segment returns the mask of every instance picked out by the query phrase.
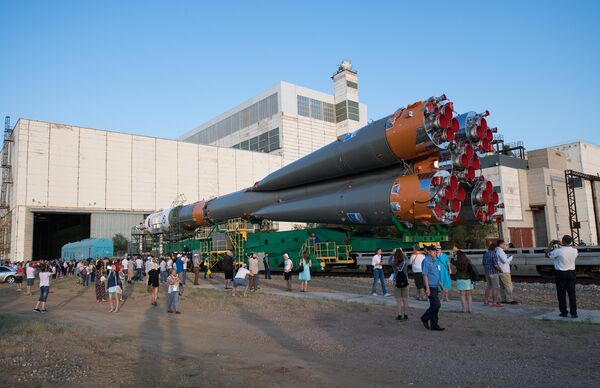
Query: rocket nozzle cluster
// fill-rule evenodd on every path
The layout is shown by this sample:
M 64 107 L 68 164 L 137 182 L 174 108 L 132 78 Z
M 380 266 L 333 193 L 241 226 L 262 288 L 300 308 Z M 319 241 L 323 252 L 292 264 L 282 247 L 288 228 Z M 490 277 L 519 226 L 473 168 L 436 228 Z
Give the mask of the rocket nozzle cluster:
M 471 202 L 473 214 L 476 220 L 480 222 L 491 222 L 499 206 L 499 194 L 493 190 L 493 186 L 491 182 L 483 177 L 480 177 L 475 183 L 471 192 Z
M 493 152 L 493 147 L 492 143 L 494 138 L 494 133 L 498 130 L 495 128 L 489 128 L 488 126 L 486 117 L 490 115 L 488 110 L 481 113 L 469 112 L 459 116 L 457 120 L 462 124 L 458 132 L 457 139 L 469 142 L 478 152 Z
M 445 148 L 446 143 L 453 142 L 459 129 L 459 123 L 453 116 L 453 103 L 447 100 L 446 96 L 442 95 L 441 97 L 432 97 L 425 103 L 424 110 L 424 123 L 425 129 L 429 135 L 433 143 L 443 148 Z
M 459 180 L 455 175 L 452 175 L 448 172 L 443 170 L 438 172 L 431 178 L 430 185 L 430 202 L 429 207 L 431 208 L 436 219 L 442 223 L 447 224 L 454 222 L 460 211 L 463 203 L 466 198 L 466 190 L 460 185 Z

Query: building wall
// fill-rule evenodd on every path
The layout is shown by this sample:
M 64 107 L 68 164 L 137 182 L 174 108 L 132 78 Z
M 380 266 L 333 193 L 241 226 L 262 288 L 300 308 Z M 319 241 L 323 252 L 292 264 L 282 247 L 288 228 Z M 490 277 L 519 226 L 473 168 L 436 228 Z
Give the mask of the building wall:
M 146 213 L 170 206 L 178 194 L 183 194 L 188 202 L 225 194 L 248 187 L 264 176 L 282 166 L 282 157 L 275 155 L 258 153 L 106 131 L 25 119 L 20 119 L 14 129 L 14 150 L 11 158 L 14 180 L 10 209 L 12 213 L 11 256 L 28 259 L 31 255 L 32 216 L 30 208 L 46 210 L 91 212 L 114 211 Z M 123 230 L 117 223 L 115 229 Z M 31 225 L 25 224 L 31 217 Z
M 145 214 L 141 213 L 115 212 L 95 212 L 91 214 L 90 221 L 90 238 L 111 238 L 116 234 L 121 234 L 129 239 L 131 235 L 131 231 L 132 227 L 143 222 Z M 29 214 L 33 214 L 31 211 Z
M 579 141 L 572 143 L 566 144 L 553 147 L 568 155 L 569 159 L 567 165 L 569 169 L 595 175 L 600 174 L 600 147 L 586 142 Z M 581 224 L 580 234 L 580 238 L 588 244 L 598 244 L 596 230 L 600 226 L 594 216 L 591 187 L 590 182 L 584 182 L 583 188 L 576 189 L 576 202 L 578 217 Z
M 528 234 L 531 233 L 531 239 L 533 244 L 535 244 L 535 237 L 533 231 L 533 216 L 529 206 L 529 198 L 527 176 L 527 170 L 500 165 L 490 167 L 483 169 L 482 174 L 496 187 L 500 187 L 500 203 L 503 203 L 505 207 L 501 211 L 503 218 L 501 225 L 503 238 L 508 242 L 511 242 L 511 229 L 524 231 Z

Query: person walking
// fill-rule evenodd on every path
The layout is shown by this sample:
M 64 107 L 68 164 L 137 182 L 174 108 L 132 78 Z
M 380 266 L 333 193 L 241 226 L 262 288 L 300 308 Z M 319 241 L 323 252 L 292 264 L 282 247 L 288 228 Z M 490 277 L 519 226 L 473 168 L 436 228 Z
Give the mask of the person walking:
M 564 235 L 558 247 L 559 242 L 555 240 L 551 242 L 546 255 L 554 261 L 555 277 L 557 296 L 560 313 L 560 317 L 567 317 L 569 312 L 571 318 L 578 318 L 576 296 L 576 261 L 578 254 L 578 250 L 572 246 L 573 241 L 572 237 L 568 235 Z M 569 302 L 569 310 L 567 310 L 567 303 L 566 298 L 568 294 Z
M 310 271 L 311 263 L 312 265 L 311 259 L 308 253 L 304 252 L 303 257 L 300 261 L 299 267 L 301 266 L 302 270 L 299 269 L 299 279 L 301 282 L 302 288 L 301 292 L 308 292 L 308 283 L 311 279 L 311 275 Z
M 373 280 L 371 292 L 372 296 L 377 296 L 377 282 L 380 281 L 383 295 L 386 297 L 391 295 L 387 293 L 382 263 L 382 255 L 381 257 L 382 250 L 379 248 L 377 248 L 375 254 L 372 258 L 373 276 Z
M 28 296 L 32 295 L 31 290 L 31 289 L 34 284 L 36 271 L 35 268 L 31 262 L 26 263 L 26 276 L 27 294 Z
M 153 261 L 150 266 L 150 269 L 148 273 L 148 285 L 150 289 L 151 297 L 151 305 L 157 306 L 158 295 L 158 291 L 160 280 L 160 274 L 159 265 Z
M 504 240 L 501 239 L 497 241 L 496 254 L 497 255 L 500 269 L 499 278 L 501 302 L 503 304 L 518 304 L 518 302 L 513 299 L 513 286 L 511 276 L 511 270 L 510 266 L 514 256 L 509 256 L 505 253 L 506 245 Z
M 439 319 L 438 315 L 441 305 L 439 297 L 439 293 L 440 289 L 443 290 L 443 286 L 440 280 L 440 271 L 438 266 L 435 261 L 435 257 L 431 255 L 428 255 L 422 264 L 422 270 L 425 287 L 425 292 L 429 300 L 430 306 L 420 318 L 425 328 L 435 331 L 442 331 L 445 329 L 439 326 Z M 432 246 L 429 250 L 435 250 Z
M 143 278 L 143 267 L 144 263 L 141 257 L 139 256 L 138 256 L 135 261 L 135 275 L 133 279 L 135 281 L 141 281 Z
M 224 274 L 225 282 L 225 289 L 232 289 L 232 284 L 234 277 L 234 262 L 233 253 L 228 249 L 225 254 L 223 259 L 222 266 Z
M 411 269 L 414 275 L 414 281 L 417 293 L 416 294 L 415 299 L 420 300 L 427 300 L 425 293 L 425 290 L 422 273 L 422 263 L 426 257 L 425 253 L 421 250 L 419 245 L 415 243 L 414 247 L 414 251 L 410 257 L 410 261 Z
M 106 289 L 104 271 L 104 265 L 103 261 L 99 260 L 96 265 L 95 276 L 95 290 L 96 298 L 97 302 L 106 302 Z
M 40 295 L 35 307 L 33 311 L 47 313 L 46 304 L 49 293 L 50 285 L 50 279 L 52 275 L 52 272 L 49 266 L 45 264 L 43 264 L 38 275 L 40 280 L 39 284 L 40 288 Z
M 484 305 L 490 305 L 493 307 L 501 307 L 502 305 L 498 303 L 498 292 L 500 287 L 499 282 L 499 277 L 500 269 L 497 255 L 496 254 L 496 243 L 489 244 L 488 250 L 484 253 L 482 261 L 486 280 L 486 288 L 484 294 Z M 490 295 L 491 297 L 491 305 L 490 302 Z
M 180 314 L 179 297 L 180 278 L 178 276 L 176 268 L 172 268 L 170 274 L 167 279 L 167 285 L 168 283 L 167 292 L 167 313 L 173 313 Z
M 195 285 L 199 285 L 199 267 L 200 265 L 199 254 L 194 254 L 193 256 L 192 263 L 192 267 L 194 275 L 194 280 L 193 284 Z
M 435 262 L 439 265 L 440 269 L 440 280 L 443 286 L 443 291 L 441 292 L 441 296 L 444 301 L 447 302 L 449 301 L 449 292 L 451 288 L 451 281 L 449 259 L 447 254 L 443 253 L 440 245 L 436 245 L 434 254 L 435 254 Z
M 408 311 L 408 296 L 409 292 L 408 273 L 408 260 L 402 249 L 398 248 L 394 253 L 392 264 L 395 276 L 395 292 L 397 311 L 397 315 L 396 320 L 404 321 L 408 321 L 407 309 Z
M 118 289 L 120 287 L 118 283 L 118 276 L 114 269 L 111 265 L 107 266 L 108 273 L 106 277 L 106 285 L 108 293 L 109 299 L 109 313 L 115 312 L 116 314 L 119 310 L 120 302 L 120 293 Z
M 271 279 L 270 265 L 269 261 L 269 257 L 268 253 L 265 253 L 265 254 L 263 257 L 264 273 L 265 279 Z
M 471 262 L 465 253 L 459 250 L 456 253 L 456 257 L 451 260 L 451 262 L 457 269 L 456 276 L 456 287 L 460 293 L 460 297 L 463 313 L 472 313 L 472 297 L 473 283 L 471 279 Z
M 256 254 L 252 253 L 247 261 L 249 261 L 248 268 L 250 272 L 249 277 L 250 291 L 256 291 L 260 288 L 258 282 L 259 284 L 259 276 L 258 278 L 259 270 L 259 262 L 258 258 Z
M 284 274 L 284 278 L 286 282 L 286 291 L 292 291 L 292 277 L 293 263 L 288 254 L 286 253 L 285 252 L 283 256 L 284 260 L 283 264 Z

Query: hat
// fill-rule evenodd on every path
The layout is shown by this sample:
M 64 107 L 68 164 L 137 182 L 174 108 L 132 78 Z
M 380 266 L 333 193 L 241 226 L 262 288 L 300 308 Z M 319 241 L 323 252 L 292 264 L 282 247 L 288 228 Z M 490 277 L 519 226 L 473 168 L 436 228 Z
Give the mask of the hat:
M 178 259 L 179 258 L 183 256 L 181 254 L 177 254 Z
M 288 254 L 286 253 L 284 253 L 283 257 L 287 259 L 289 258 Z
M 441 250 L 441 245 L 439 244 L 435 244 L 435 249 L 440 250 Z
M 426 245 L 425 248 L 428 252 L 429 251 L 435 250 L 435 246 L 433 245 Z

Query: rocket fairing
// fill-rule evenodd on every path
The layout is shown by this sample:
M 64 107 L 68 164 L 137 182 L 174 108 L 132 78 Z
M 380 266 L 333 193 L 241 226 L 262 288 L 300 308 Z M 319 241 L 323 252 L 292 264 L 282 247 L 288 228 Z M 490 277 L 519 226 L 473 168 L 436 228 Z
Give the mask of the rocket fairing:
M 408 105 L 389 116 L 374 122 L 268 175 L 250 188 L 219 197 L 153 213 L 145 221 L 145 228 L 153 233 L 165 232 L 176 225 L 187 230 L 219 223 L 228 219 L 239 218 L 258 221 L 262 220 L 340 224 L 393 225 L 392 218 L 411 224 L 420 223 L 452 224 L 459 217 L 467 222 L 492 222 L 498 203 L 498 194 L 494 193 L 489 182 L 474 173 L 480 168 L 479 154 L 492 151 L 493 130 L 487 127 L 487 111 L 483 113 L 468 112 L 455 117 L 453 104 L 443 95 Z M 465 203 L 469 214 L 465 216 L 460 212 Z

